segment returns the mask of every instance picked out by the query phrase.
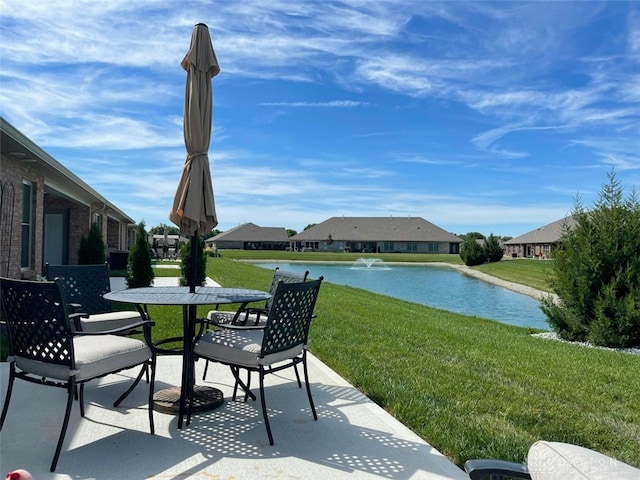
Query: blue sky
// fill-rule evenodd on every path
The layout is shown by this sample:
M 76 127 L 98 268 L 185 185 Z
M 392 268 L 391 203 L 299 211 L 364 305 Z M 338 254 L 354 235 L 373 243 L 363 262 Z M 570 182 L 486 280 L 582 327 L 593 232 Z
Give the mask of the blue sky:
M 609 170 L 614 169 L 627 195 L 640 185 L 640 2 L 439 2 L 412 0 L 293 1 L 289 0 L 155 1 L 111 0 L 107 2 L 2 0 L 1 14 L 0 115 L 133 218 L 150 227 L 166 223 L 185 157 L 182 124 L 185 73 L 180 66 L 196 22 L 208 23 L 221 72 L 214 80 L 214 123 L 209 153 L 220 231 L 246 222 L 298 230 L 333 216 L 420 216 L 456 234 L 470 231 L 516 236 L 569 214 L 578 193 L 587 207 L 593 204 Z

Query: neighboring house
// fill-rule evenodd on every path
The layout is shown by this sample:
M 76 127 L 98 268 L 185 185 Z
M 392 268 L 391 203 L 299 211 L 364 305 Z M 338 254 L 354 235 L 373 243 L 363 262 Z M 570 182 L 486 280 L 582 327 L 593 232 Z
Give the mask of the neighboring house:
M 462 239 L 419 217 L 333 217 L 290 238 L 290 249 L 295 250 L 371 252 L 386 253 L 394 252 L 401 253 L 428 253 L 455 254 L 459 253 Z
M 92 221 L 100 226 L 107 249 L 107 260 L 111 253 L 125 251 L 134 243 L 136 222 L 106 199 L 5 120 L 0 117 L 1 144 L 0 167 L 0 276 L 31 279 L 42 273 L 45 262 L 56 264 L 77 264 L 81 236 L 87 237 Z
M 505 256 L 516 258 L 522 257 L 531 258 L 549 258 L 552 252 L 557 246 L 563 235 L 565 226 L 572 229 L 575 225 L 575 221 L 571 215 L 544 226 L 504 242 L 505 252 Z
M 289 244 L 289 239 L 285 227 L 261 227 L 252 223 L 245 223 L 208 239 L 205 242 L 205 246 L 215 250 L 224 249 L 265 250 L 285 250 Z

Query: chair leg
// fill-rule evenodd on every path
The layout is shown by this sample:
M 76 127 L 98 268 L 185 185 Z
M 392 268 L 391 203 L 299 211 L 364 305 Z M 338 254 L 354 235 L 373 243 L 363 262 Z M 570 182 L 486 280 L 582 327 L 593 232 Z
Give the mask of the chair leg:
M 266 404 L 264 392 L 264 378 L 265 374 L 264 369 L 261 366 L 259 372 L 260 379 L 259 377 L 260 386 L 261 404 L 263 413 L 263 417 L 267 431 L 268 436 L 270 445 L 274 445 L 274 442 L 270 426 Z
M 123 400 L 131 393 L 141 380 L 143 376 L 147 370 L 147 364 L 145 363 L 134 381 L 128 389 L 114 402 L 113 406 L 118 407 Z
M 250 378 L 250 370 L 247 385 L 240 379 L 240 371 L 239 367 L 233 366 L 229 366 L 235 379 L 234 391 L 232 399 L 235 400 L 236 398 L 237 390 L 238 386 L 244 390 L 245 394 L 245 403 L 249 397 L 255 401 L 256 397 L 250 390 L 249 386 Z
M 64 440 L 69 421 L 71 409 L 73 404 L 76 388 L 75 379 L 72 377 L 70 380 L 67 388 L 68 392 L 68 396 L 65 414 L 62 427 L 57 445 L 50 469 L 51 472 L 54 472 L 57 465 L 58 460 Z M 81 384 L 80 393 L 80 398 L 82 398 L 82 386 Z
M 314 403 L 312 397 L 309 380 L 307 364 L 306 349 L 303 353 L 302 361 L 305 381 L 307 393 L 314 420 L 318 420 L 317 414 Z
M 293 366 L 295 373 L 299 389 L 300 388 L 302 388 L 302 384 L 301 381 L 297 367 L 297 364 L 294 364 Z
M 208 370 L 209 360 L 205 360 L 205 365 L 202 380 L 205 381 L 206 379 L 207 372 Z
M 0 419 L 0 430 L 1 430 L 5 420 L 9 405 L 12 392 L 13 385 L 15 377 L 15 364 L 12 362 L 11 364 L 7 390 L 5 400 Z
M 77 395 L 80 406 L 80 413 L 81 417 L 85 417 L 84 402 L 84 383 L 79 384 L 81 385 L 76 385 L 74 389 L 75 395 Z
M 154 435 L 155 431 L 154 420 L 154 405 L 153 400 L 155 379 L 156 365 L 156 359 L 154 356 L 151 361 L 150 365 L 146 365 L 147 376 L 149 373 L 149 368 L 151 369 L 149 385 L 148 408 L 149 412 L 150 432 L 151 435 Z

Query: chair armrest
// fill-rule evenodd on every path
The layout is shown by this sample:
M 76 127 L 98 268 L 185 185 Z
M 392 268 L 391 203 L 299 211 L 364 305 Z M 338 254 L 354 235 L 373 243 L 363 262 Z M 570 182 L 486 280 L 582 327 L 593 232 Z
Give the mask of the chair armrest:
M 155 322 L 148 320 L 142 321 L 135 322 L 125 326 L 118 328 L 109 330 L 89 332 L 80 331 L 74 332 L 78 336 L 89 336 L 112 335 L 122 333 L 129 332 L 134 329 L 140 327 L 149 328 L 155 325 Z
M 261 330 L 265 328 L 265 325 L 237 325 L 229 323 L 230 324 L 220 324 L 214 325 L 217 327 L 222 329 L 241 330 Z
M 492 479 L 499 479 L 503 477 L 510 477 L 526 479 L 531 479 L 529 471 L 526 465 L 519 463 L 490 459 L 476 459 L 465 462 L 464 469 L 471 480 L 479 480 L 483 478 L 491 476 Z
M 73 327 L 76 333 L 81 332 L 81 318 L 87 318 L 88 316 L 89 315 L 83 312 L 77 312 L 75 313 L 71 313 L 68 318 L 73 322 Z

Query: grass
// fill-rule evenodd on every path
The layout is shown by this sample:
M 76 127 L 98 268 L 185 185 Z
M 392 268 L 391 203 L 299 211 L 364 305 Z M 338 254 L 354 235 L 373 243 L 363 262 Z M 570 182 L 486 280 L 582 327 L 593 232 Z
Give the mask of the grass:
M 380 254 L 366 253 L 307 252 L 270 251 L 255 250 L 223 250 L 221 253 L 223 258 L 250 261 L 261 261 L 265 260 L 276 261 L 329 262 L 347 262 L 352 263 L 361 258 L 377 258 L 387 262 L 419 263 L 424 262 L 443 262 L 457 264 L 463 264 L 459 255 L 439 254 L 409 254 L 395 253 Z
M 480 265 L 473 268 L 504 280 L 527 285 L 543 291 L 551 292 L 552 291 L 549 285 L 549 277 L 551 270 L 552 261 L 528 259 L 519 259 L 515 260 L 508 260 Z
M 586 348 L 532 337 L 530 329 L 515 327 L 484 319 L 451 313 L 349 287 L 340 286 L 325 282 L 322 287 L 310 336 L 311 351 L 348 381 L 460 466 L 469 458 L 489 457 L 522 462 L 531 443 L 538 439 L 575 443 L 605 453 L 640 468 L 640 404 L 636 401 L 640 394 L 640 357 L 620 352 Z M 209 258 L 207 264 L 207 274 L 222 285 L 265 289 L 272 275 L 268 270 L 233 260 L 226 254 L 221 258 Z M 151 316 L 157 323 L 153 333 L 156 338 L 180 335 L 180 308 L 150 307 Z M 523 277 L 522 263 L 505 262 L 504 273 L 512 263 L 520 269 L 514 275 Z M 198 315 L 205 316 L 206 307 Z

